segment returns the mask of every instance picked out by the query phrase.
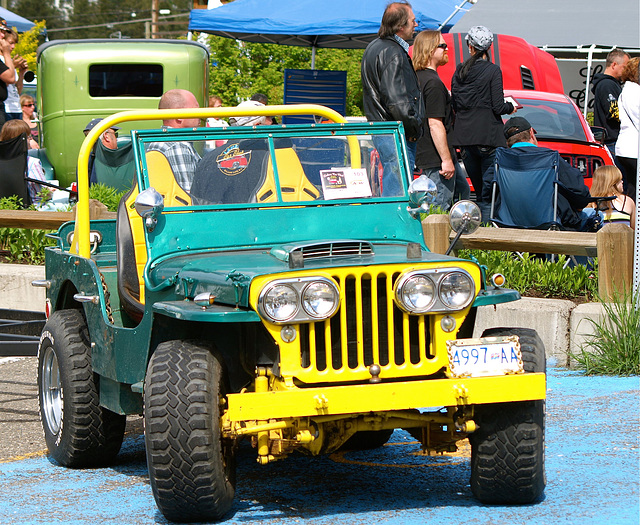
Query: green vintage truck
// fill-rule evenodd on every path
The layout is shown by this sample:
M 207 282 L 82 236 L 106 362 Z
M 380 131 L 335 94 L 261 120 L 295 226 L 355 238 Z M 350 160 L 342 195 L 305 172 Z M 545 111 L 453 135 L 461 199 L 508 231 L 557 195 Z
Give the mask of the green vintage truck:
M 47 321 L 40 340 L 38 377 L 41 417 L 50 455 L 60 464 L 74 468 L 111 464 L 120 450 L 127 415 L 144 414 L 146 453 L 152 490 L 160 511 L 171 521 L 222 520 L 231 507 L 236 485 L 235 457 L 240 439 L 250 439 L 260 465 L 283 459 L 296 450 L 315 456 L 345 448 L 365 449 L 383 446 L 395 428 L 407 429 L 430 452 L 450 452 L 467 437 L 471 444 L 471 489 L 480 501 L 491 503 L 532 503 L 544 492 L 545 355 L 543 345 L 534 330 L 499 328 L 487 330 L 480 339 L 471 339 L 477 308 L 519 299 L 517 292 L 500 286 L 500 276 L 488 276 L 476 262 L 428 252 L 424 242 L 420 218 L 435 188 L 425 177 L 410 181 L 401 123 L 345 123 L 339 114 L 320 106 L 273 106 L 262 109 L 264 115 L 315 114 L 334 123 L 308 125 L 139 130 L 131 131 L 138 169 L 135 185 L 120 204 L 116 220 L 89 220 L 86 162 L 93 142 L 110 126 L 138 120 L 250 116 L 256 108 L 229 108 L 124 112 L 108 117 L 88 135 L 79 155 L 78 219 L 59 228 L 56 246 L 46 251 L 46 280 L 33 283 L 47 288 Z M 191 143 L 202 157 L 187 189 L 177 184 L 161 143 Z M 478 226 L 480 218 L 476 204 L 462 201 L 451 213 L 452 226 L 462 234 Z M 381 145 L 386 144 L 384 162 L 378 162 Z M 208 150 L 212 142 L 225 144 Z
M 41 142 L 38 154 L 46 166 L 51 165 L 53 173 L 49 176 L 60 181 L 64 188 L 76 180 L 76 166 L 78 153 L 84 137 L 83 130 L 92 118 L 105 117 L 119 111 L 129 109 L 156 109 L 161 96 L 165 91 L 176 88 L 187 89 L 194 94 L 202 107 L 207 105 L 209 52 L 206 47 L 196 42 L 183 40 L 97 39 L 80 39 L 76 40 L 54 40 L 41 45 L 37 52 L 38 75 L 37 98 Z M 132 126 L 125 123 L 122 127 L 121 135 L 126 135 Z M 147 127 L 159 127 L 161 122 L 142 123 Z

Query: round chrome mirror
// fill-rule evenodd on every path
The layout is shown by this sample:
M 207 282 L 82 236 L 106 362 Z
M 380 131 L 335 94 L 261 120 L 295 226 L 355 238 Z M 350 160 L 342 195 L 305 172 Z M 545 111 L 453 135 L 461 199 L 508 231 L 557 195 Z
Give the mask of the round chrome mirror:
M 449 220 L 452 230 L 457 233 L 468 234 L 475 232 L 480 225 L 482 220 L 481 211 L 477 204 L 471 201 L 464 200 L 456 203 L 452 206 L 449 212 Z
M 137 212 L 145 221 L 145 227 L 149 232 L 153 231 L 157 222 L 157 217 L 162 211 L 164 207 L 164 200 L 161 194 L 154 188 L 150 187 L 141 192 L 136 198 L 134 205 Z
M 417 179 L 413 180 L 409 186 L 409 198 L 411 206 L 415 208 L 422 207 L 423 204 L 429 203 L 433 203 L 437 195 L 437 188 L 435 183 L 425 175 L 421 175 Z

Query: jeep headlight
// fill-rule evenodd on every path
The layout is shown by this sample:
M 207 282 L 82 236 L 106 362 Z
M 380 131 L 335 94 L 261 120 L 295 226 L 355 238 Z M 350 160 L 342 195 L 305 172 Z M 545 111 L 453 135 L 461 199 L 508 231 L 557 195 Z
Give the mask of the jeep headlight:
M 314 281 L 308 284 L 304 289 L 302 295 L 302 306 L 306 313 L 315 318 L 327 318 L 333 314 L 337 308 L 339 303 L 339 292 L 331 282 L 322 280 L 324 281 Z
M 294 288 L 286 284 L 277 284 L 270 287 L 263 297 L 262 305 L 264 309 L 264 313 L 274 322 L 284 322 L 289 320 L 294 317 L 299 307 L 299 298 L 298 294 Z
M 268 284 L 260 293 L 258 300 L 258 310 L 262 317 L 275 324 L 316 321 L 330 318 L 336 311 L 340 302 L 340 294 L 337 286 L 332 279 L 324 277 L 301 277 L 303 278 L 279 279 Z
M 435 268 L 428 268 L 421 270 L 414 270 L 407 272 L 400 276 L 394 285 L 394 291 L 397 304 L 404 311 L 410 314 L 417 314 L 446 312 L 465 309 L 475 297 L 475 284 L 470 274 L 463 269 Z
M 404 310 L 410 313 L 423 313 L 429 310 L 435 297 L 435 286 L 431 278 L 423 274 L 415 274 L 408 276 L 400 282 L 396 289 L 396 297 L 399 303 Z
M 474 297 L 475 289 L 474 283 L 472 279 L 467 273 L 459 272 L 451 272 L 444 276 L 439 285 L 439 297 L 443 304 L 448 308 L 454 310 L 462 309 L 466 307 Z

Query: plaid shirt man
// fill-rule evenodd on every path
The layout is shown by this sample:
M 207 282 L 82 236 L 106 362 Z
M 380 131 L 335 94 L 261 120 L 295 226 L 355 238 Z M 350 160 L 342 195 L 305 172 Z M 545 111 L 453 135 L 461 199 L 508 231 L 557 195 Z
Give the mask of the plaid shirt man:
M 186 142 L 151 142 L 146 147 L 147 151 L 157 150 L 164 154 L 172 168 L 176 180 L 185 192 L 189 193 L 197 165 L 201 158 L 190 143 Z

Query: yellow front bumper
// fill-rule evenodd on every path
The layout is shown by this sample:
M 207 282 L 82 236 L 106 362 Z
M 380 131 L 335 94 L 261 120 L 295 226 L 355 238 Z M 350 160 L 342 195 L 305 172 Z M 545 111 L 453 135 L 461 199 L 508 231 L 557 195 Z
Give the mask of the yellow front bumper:
M 302 388 L 264 392 L 251 392 L 228 395 L 228 410 L 225 416 L 231 421 L 244 421 L 354 414 L 435 407 L 546 399 L 546 375 L 542 373 L 528 373 L 508 376 L 414 381 L 314 388 Z

